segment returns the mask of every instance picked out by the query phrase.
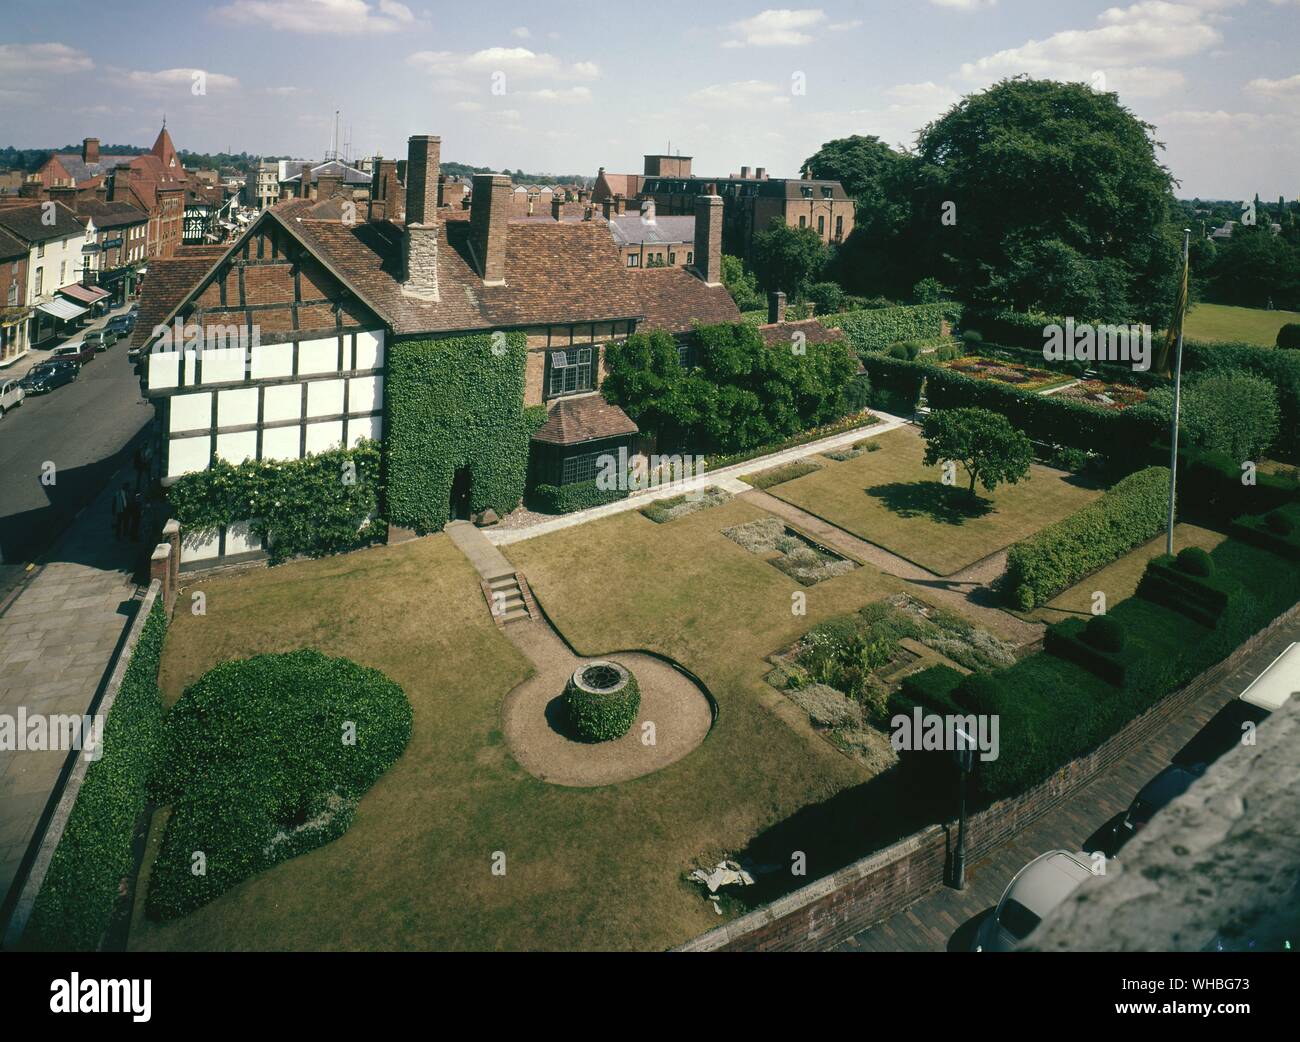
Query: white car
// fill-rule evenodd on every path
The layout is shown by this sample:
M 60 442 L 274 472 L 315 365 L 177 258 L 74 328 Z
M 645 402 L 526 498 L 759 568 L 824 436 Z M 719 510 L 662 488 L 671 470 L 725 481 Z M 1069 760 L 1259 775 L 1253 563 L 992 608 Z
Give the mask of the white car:
M 1091 858 L 1086 853 L 1063 850 L 1053 850 L 1039 856 L 1021 869 L 1006 888 L 995 910 L 982 921 L 972 946 L 974 951 L 1012 951 L 1039 925 L 1040 921 L 1066 900 L 1083 881 L 1093 874 Z
M 24 400 L 25 392 L 18 380 L 2 380 L 0 384 L 0 417 L 4 414 L 6 410 L 20 406 Z

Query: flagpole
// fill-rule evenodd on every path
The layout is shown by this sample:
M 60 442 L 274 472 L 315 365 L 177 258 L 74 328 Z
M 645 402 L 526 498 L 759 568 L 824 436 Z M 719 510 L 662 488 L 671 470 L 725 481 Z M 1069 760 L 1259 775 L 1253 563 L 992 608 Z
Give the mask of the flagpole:
M 1183 316 L 1186 310 L 1186 301 L 1183 301 L 1183 314 L 1176 316 L 1178 324 L 1175 358 L 1174 389 L 1171 423 L 1171 445 L 1166 552 L 1170 557 L 1174 554 L 1173 544 L 1175 517 L 1176 491 L 1176 475 L 1178 444 L 1183 336 Z M 1187 271 L 1189 257 L 1190 229 L 1184 229 L 1183 260 L 1185 280 L 1189 278 Z

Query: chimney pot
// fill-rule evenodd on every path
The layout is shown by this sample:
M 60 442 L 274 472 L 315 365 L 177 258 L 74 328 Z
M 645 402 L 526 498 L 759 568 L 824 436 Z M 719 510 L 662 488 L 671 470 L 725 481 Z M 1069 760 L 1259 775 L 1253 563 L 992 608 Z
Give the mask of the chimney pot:
M 751 167 L 747 166 L 741 166 L 740 177 L 742 179 L 751 179 Z
M 767 178 L 766 168 L 760 167 L 755 168 L 755 177 L 760 180 L 766 180 Z
M 778 324 L 785 322 L 786 300 L 786 293 L 779 291 L 769 292 L 768 301 L 768 324 Z

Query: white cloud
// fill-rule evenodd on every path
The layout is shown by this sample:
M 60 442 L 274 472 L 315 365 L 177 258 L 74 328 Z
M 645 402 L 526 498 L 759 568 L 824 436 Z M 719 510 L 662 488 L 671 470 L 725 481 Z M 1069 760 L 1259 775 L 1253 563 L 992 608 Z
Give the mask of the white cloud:
M 587 61 L 567 64 L 550 54 L 534 52 L 524 47 L 493 47 L 470 53 L 443 51 L 420 51 L 409 56 L 408 62 L 439 77 L 447 78 L 490 75 L 497 72 L 522 78 L 593 79 L 599 76 L 599 68 L 595 63 Z
M 1021 46 L 1004 50 L 961 66 L 962 77 L 973 83 L 986 83 L 1005 76 L 1027 73 L 1036 77 L 1070 81 L 1092 82 L 1098 73 L 1104 74 L 1107 89 L 1138 96 L 1156 96 L 1180 88 L 1185 81 L 1181 73 L 1152 64 L 1190 58 L 1212 49 L 1222 42 L 1222 34 L 1206 21 L 1206 11 L 1238 0 L 1192 0 L 1201 6 L 1157 0 L 1142 0 L 1127 7 L 1111 7 L 1097 17 L 1097 28 L 1061 31 L 1041 40 L 1031 40 Z
M 937 111 L 948 108 L 959 99 L 958 93 L 949 87 L 927 81 L 922 83 L 901 84 L 888 88 L 885 93 L 900 106 L 929 108 Z
M 526 27 L 521 26 L 511 29 L 511 35 L 519 39 L 528 39 L 531 35 L 531 31 Z
M 588 102 L 592 100 L 592 94 L 590 88 L 583 86 L 573 86 L 575 87 L 557 89 L 551 88 L 545 88 L 524 92 L 527 97 L 539 100 L 562 103 L 571 102 Z
M 215 11 L 218 16 L 237 24 L 261 26 L 275 30 L 317 35 L 349 35 L 363 33 L 391 33 L 414 26 L 417 20 L 409 7 L 394 0 L 377 0 L 376 4 L 362 0 L 235 0 Z
M 240 84 L 237 78 L 223 74 L 189 68 L 175 68 L 155 71 L 127 70 L 115 70 L 114 77 L 122 86 L 151 91 L 170 91 L 183 90 L 188 93 L 196 81 L 196 75 L 201 73 L 207 89 L 237 89 Z
M 1291 97 L 1300 95 L 1300 74 L 1280 79 L 1255 78 L 1246 85 L 1246 89 L 1251 92 L 1269 97 Z
M 844 21 L 830 24 L 827 28 L 833 32 L 839 32 L 852 30 L 860 27 L 865 23 L 860 19 L 852 19 Z
M 811 43 L 814 37 L 805 31 L 821 23 L 825 18 L 825 12 L 819 9 L 768 9 L 753 17 L 733 23 L 729 28 L 737 35 L 724 42 L 723 46 L 730 48 L 750 46 L 798 46 Z
M 691 93 L 687 100 L 693 104 L 718 107 L 747 106 L 763 103 L 774 105 L 789 105 L 790 99 L 784 86 L 760 80 L 748 80 L 707 86 Z
M 87 71 L 94 68 L 94 62 L 86 53 L 76 48 L 60 43 L 38 43 L 34 44 L 0 44 L 0 82 L 6 82 L 18 87 L 31 78 L 48 74 L 65 74 Z

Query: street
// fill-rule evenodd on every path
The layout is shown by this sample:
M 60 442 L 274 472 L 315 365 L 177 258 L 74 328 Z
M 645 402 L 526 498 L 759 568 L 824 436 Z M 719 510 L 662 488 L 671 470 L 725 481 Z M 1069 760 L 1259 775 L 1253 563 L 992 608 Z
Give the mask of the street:
M 127 359 L 127 344 L 124 338 L 84 366 L 76 380 L 45 395 L 27 398 L 19 408 L 6 411 L 0 424 L 0 600 L 19 583 L 28 563 L 40 556 L 64 530 L 72 518 L 102 489 L 115 471 L 124 466 L 133 480 L 130 468 L 134 441 L 152 417 L 152 411 L 140 395 L 138 379 Z M 90 324 L 65 344 L 105 325 L 107 315 Z M 0 378 L 17 376 L 24 370 L 18 366 L 0 372 Z M 35 357 L 44 361 L 49 351 L 33 351 Z

